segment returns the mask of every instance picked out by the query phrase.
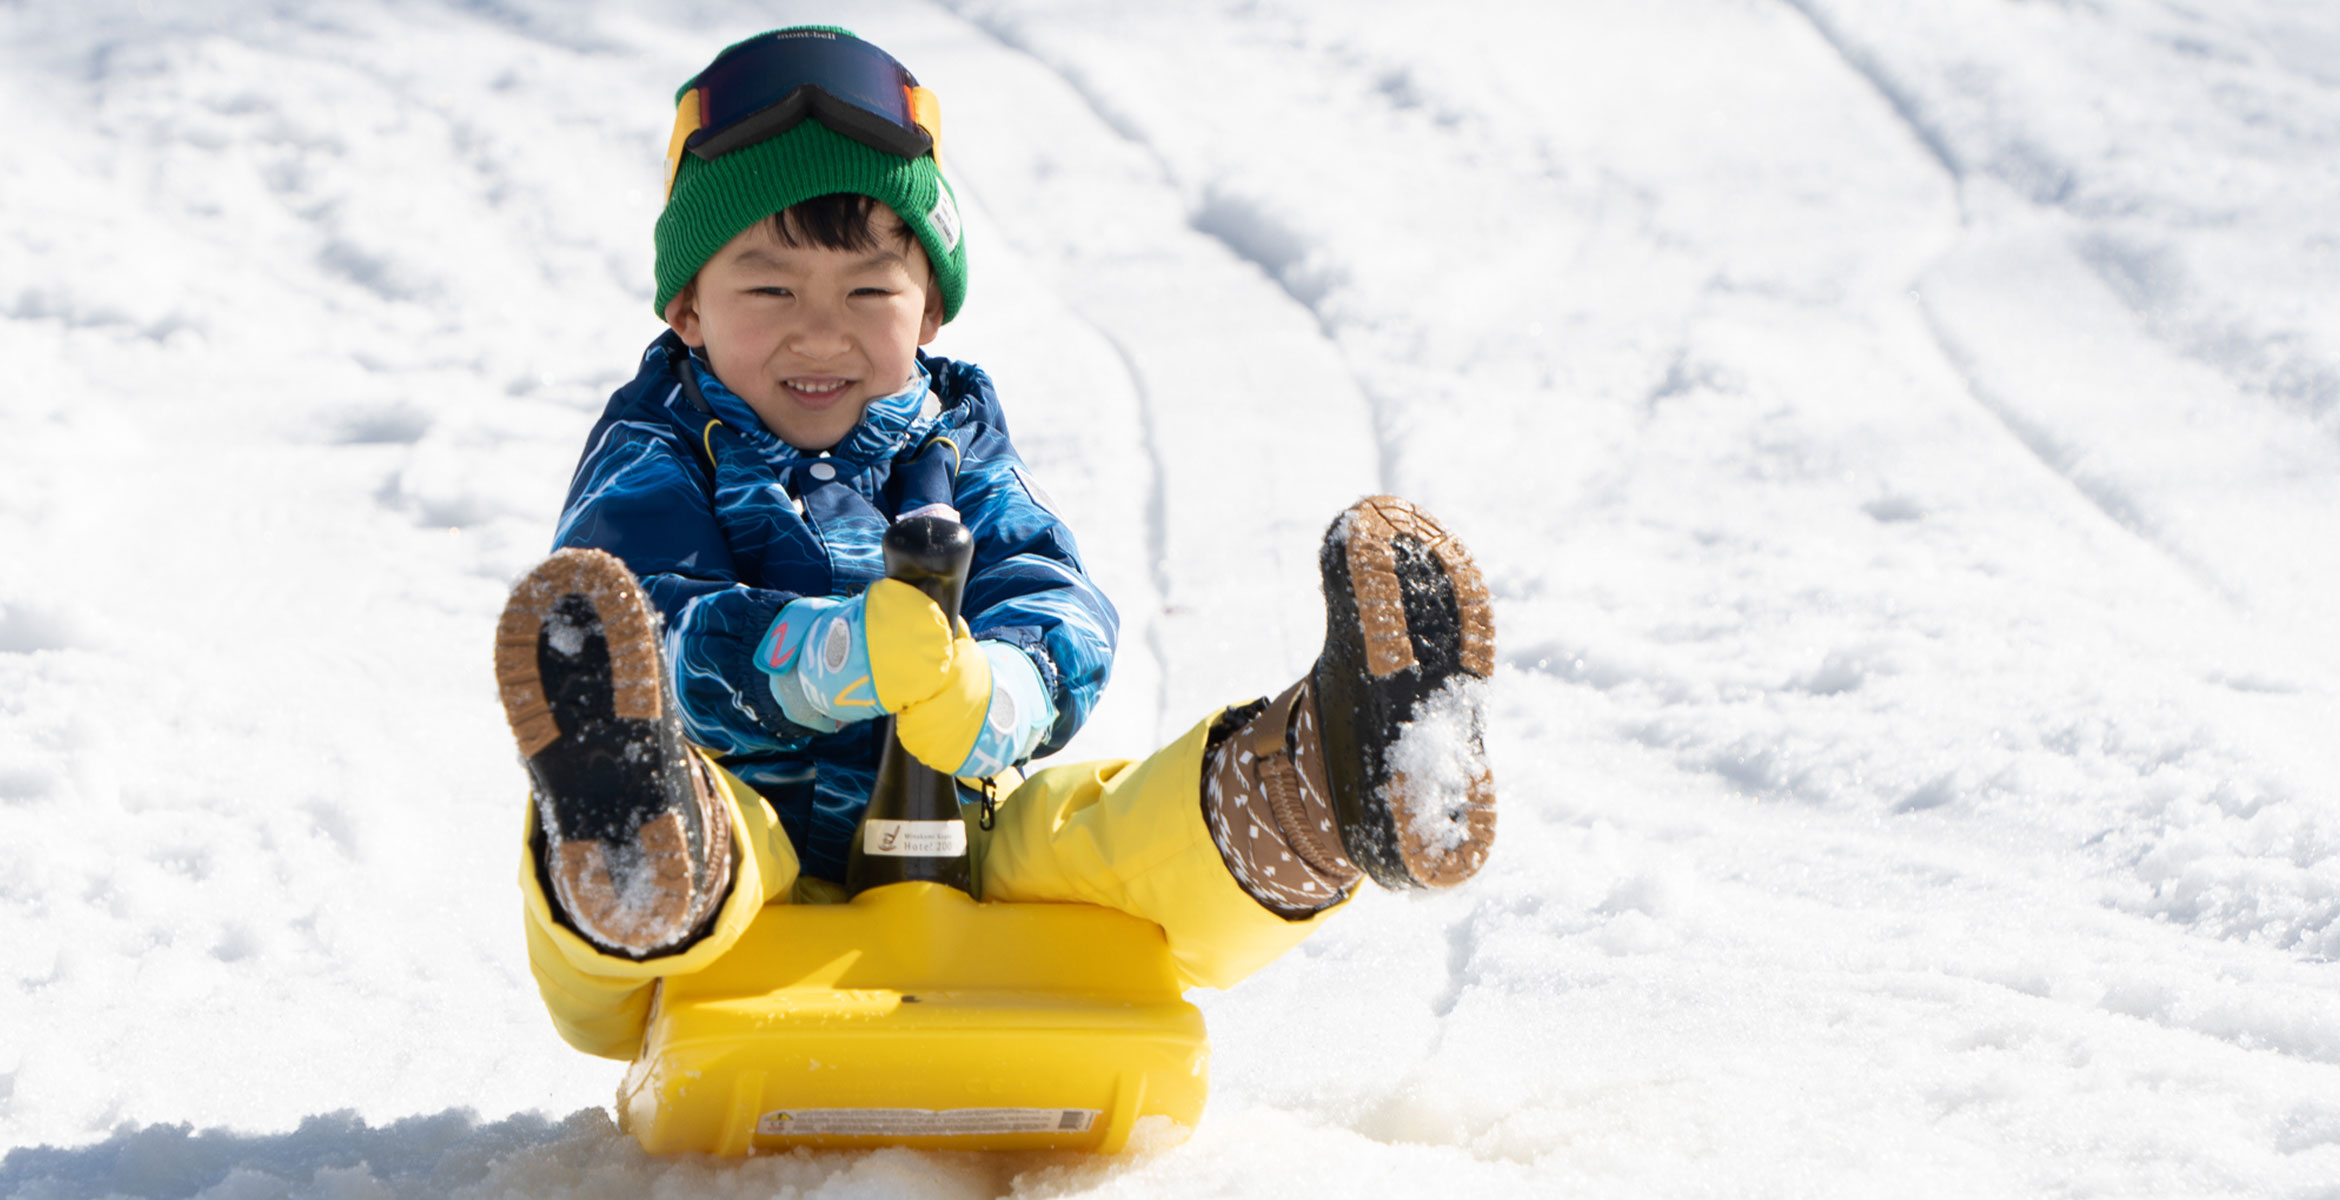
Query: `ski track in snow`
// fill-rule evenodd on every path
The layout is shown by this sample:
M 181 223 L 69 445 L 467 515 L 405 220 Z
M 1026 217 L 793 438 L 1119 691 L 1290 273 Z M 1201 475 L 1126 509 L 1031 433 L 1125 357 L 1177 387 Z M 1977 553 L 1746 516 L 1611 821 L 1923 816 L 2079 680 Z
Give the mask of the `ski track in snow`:
M 1143 125 L 1115 109 L 1106 91 L 1070 60 L 1049 54 L 1024 33 L 1021 24 L 993 8 L 957 2 L 950 7 L 1004 45 L 1034 58 L 1079 97 L 1098 121 L 1146 153 L 1158 167 L 1166 185 L 1185 195 L 1198 195 L 1189 216 L 1189 227 L 1219 243 L 1234 255 L 1258 268 L 1319 324 L 1328 340 L 1336 335 L 1331 319 L 1318 305 L 1330 285 L 1308 262 L 1311 247 L 1305 234 L 1238 197 L 1206 185 L 1200 188 L 1180 175 L 1177 165 L 1150 141 Z M 1378 493 L 1392 490 L 1395 454 L 1384 410 L 1386 404 L 1362 378 L 1352 378 L 1352 385 L 1371 402 L 1372 430 L 1378 450 L 1376 477 L 1370 488 Z
M 648 232 L 670 88 L 732 37 L 836 12 L 804 5 L 517 3 L 0 7 L 0 101 L 19 139 L 0 171 L 0 818 L 0 1193 L 8 1196 L 2073 1194 L 2340 1196 L 2340 618 L 2340 153 L 2340 20 L 2318 6 L 1678 0 L 1637 7 L 1263 3 L 1126 6 L 1099 0 L 886 0 L 844 17 L 937 88 L 975 260 L 970 306 L 935 347 L 993 371 L 1024 450 L 1126 618 L 1117 679 L 1071 757 L 1138 754 L 1222 704 L 1277 690 L 1316 652 L 1315 538 L 1348 499 L 1385 487 L 1424 502 L 1472 545 L 1496 592 L 1503 664 L 1485 712 L 1502 832 L 1487 872 L 1451 895 L 1365 895 L 1298 952 L 1203 1005 L 1215 1040 L 1212 1108 L 1191 1141 L 1118 1160 L 884 1152 L 653 1162 L 610 1124 L 616 1068 L 559 1046 L 528 983 L 510 877 L 523 785 L 494 703 L 487 645 L 505 585 L 540 554 L 585 428 L 648 338 Z
M 2066 481 L 2108 519 L 2172 561 L 2198 583 L 2232 603 L 2245 599 L 2140 507 L 2140 499 L 2118 480 L 2104 478 L 2085 462 L 2089 444 L 2067 438 L 1987 381 L 1978 365 L 1979 354 L 1967 347 L 1940 314 L 1927 308 L 1926 324 L 1947 361 L 1957 371 L 1968 393 L 2049 470 Z M 1786 0 L 1807 19 L 1849 68 L 1870 84 L 1948 176 L 1960 199 L 1962 229 L 1972 229 L 1976 222 L 1967 210 L 1967 190 L 1977 174 L 1921 98 L 1911 93 L 1869 53 L 1849 42 L 1822 5 L 1812 0 Z M 2035 186 L 2033 198 L 2059 205 L 2070 198 L 2070 177 L 2058 172 L 2058 186 L 2043 195 Z M 1911 296 L 1922 304 L 1925 271 L 1911 281 Z M 2018 185 L 2023 181 L 1999 179 L 1984 171 L 1985 182 Z
M 2074 453 L 2045 429 L 2031 422 L 2021 409 L 1993 391 L 1972 372 L 1972 355 L 1961 351 L 1953 334 L 1929 311 L 1926 325 L 1947 361 L 1958 372 L 1967 392 L 2048 469 L 2062 478 L 2108 518 L 2180 564 L 2195 580 L 2217 590 L 2217 582 L 2197 563 L 2191 561 L 2149 525 L 2126 496 L 2078 471 Z M 1969 171 L 1951 142 L 1929 119 L 1924 104 L 1908 93 L 1871 56 L 1850 45 L 1822 8 L 1810 0 L 1786 0 L 1789 6 L 1806 18 L 1850 70 L 1869 84 L 1943 170 L 1961 200 L 1961 227 L 1972 224 L 1964 212 L 1964 193 Z M 1911 295 L 1922 304 L 1921 274 L 1912 282 Z
M 1120 362 L 1137 403 L 1137 413 L 1152 484 L 1146 488 L 1144 549 L 1148 575 L 1157 598 L 1172 595 L 1173 584 L 1168 567 L 1169 544 L 1167 479 L 1170 473 L 1160 451 L 1161 441 L 1150 433 L 1161 418 L 1138 364 L 1123 343 L 1106 330 L 1092 325 Z M 1148 623 L 1143 641 L 1161 681 L 1155 693 L 1155 718 L 1151 727 L 1157 740 L 1170 734 L 1163 726 L 1172 704 L 1167 690 L 1172 670 L 1160 623 Z

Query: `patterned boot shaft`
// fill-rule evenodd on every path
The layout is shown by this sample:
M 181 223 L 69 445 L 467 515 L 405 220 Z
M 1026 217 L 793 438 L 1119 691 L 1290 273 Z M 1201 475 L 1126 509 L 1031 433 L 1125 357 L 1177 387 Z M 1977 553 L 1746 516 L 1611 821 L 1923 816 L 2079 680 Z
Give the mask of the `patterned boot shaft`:
M 1315 707 L 1304 680 L 1273 700 L 1234 711 L 1206 754 L 1203 809 L 1215 842 L 1236 881 L 1261 905 L 1287 918 L 1300 919 L 1345 899 L 1362 874 L 1344 853 L 1329 793 Z

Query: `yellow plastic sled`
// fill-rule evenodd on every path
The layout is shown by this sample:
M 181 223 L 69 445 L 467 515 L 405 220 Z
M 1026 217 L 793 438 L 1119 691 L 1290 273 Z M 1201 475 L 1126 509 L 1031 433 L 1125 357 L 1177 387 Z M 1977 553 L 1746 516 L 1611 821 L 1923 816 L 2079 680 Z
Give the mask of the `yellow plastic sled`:
M 842 905 L 769 905 L 730 952 L 703 971 L 662 981 L 640 1054 L 620 1085 L 619 1121 L 649 1153 L 749 1154 L 798 1146 L 1121 1151 L 1140 1117 L 1164 1117 L 1191 1130 L 1207 1096 L 1208 1044 L 1200 1012 L 1185 1001 L 1159 927 L 1123 913 L 1090 905 L 979 903 L 950 886 L 913 881 L 875 888 Z

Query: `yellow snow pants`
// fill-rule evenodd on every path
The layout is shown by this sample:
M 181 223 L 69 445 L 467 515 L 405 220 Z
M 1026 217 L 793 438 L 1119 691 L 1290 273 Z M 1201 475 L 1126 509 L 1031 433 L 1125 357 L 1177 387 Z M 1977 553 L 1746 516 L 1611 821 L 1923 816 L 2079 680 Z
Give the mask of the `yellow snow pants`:
M 970 847 L 983 900 L 1087 903 L 1113 908 L 1160 925 L 1175 963 L 1189 985 L 1226 988 L 1304 940 L 1333 909 L 1294 922 L 1274 914 L 1244 892 L 1226 868 L 1201 812 L 1200 782 L 1206 740 L 1218 713 L 1144 760 L 1110 760 L 1048 767 L 1034 772 L 1000 802 L 992 831 L 970 826 Z M 624 1060 L 634 1058 L 644 1031 L 656 979 L 698 971 L 730 950 L 766 904 L 838 902 L 846 898 L 837 884 L 800 876 L 797 856 L 768 801 L 728 772 L 718 773 L 731 795 L 735 846 L 734 883 L 709 936 L 678 954 L 638 962 L 602 953 L 558 921 L 526 847 L 520 872 L 530 966 L 558 1032 L 571 1045 L 588 1053 Z M 530 841 L 536 832 L 530 805 Z

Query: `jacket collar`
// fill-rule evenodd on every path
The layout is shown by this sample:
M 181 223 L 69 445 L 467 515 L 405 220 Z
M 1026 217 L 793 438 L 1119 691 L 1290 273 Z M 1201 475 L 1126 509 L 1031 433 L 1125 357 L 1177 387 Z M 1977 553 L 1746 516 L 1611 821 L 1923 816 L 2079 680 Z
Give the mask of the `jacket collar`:
M 860 420 L 827 455 L 833 460 L 841 460 L 861 469 L 893 459 L 930 420 L 926 401 L 932 386 L 926 356 L 921 354 L 910 382 L 900 391 L 871 401 Z M 702 358 L 670 335 L 670 353 L 679 355 L 713 414 L 768 460 L 783 467 L 821 457 L 821 452 L 801 450 L 788 444 L 770 431 L 747 403 L 716 377 Z

